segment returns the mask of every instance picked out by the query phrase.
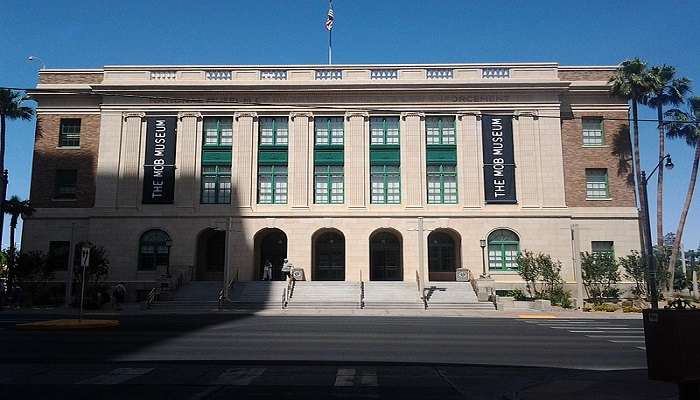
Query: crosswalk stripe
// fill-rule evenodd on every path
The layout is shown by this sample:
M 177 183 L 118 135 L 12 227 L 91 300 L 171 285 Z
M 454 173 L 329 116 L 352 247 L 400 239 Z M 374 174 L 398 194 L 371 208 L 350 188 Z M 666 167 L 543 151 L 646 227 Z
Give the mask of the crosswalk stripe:
M 363 386 L 378 386 L 378 384 L 377 375 L 375 370 L 362 370 L 361 373 L 361 380 L 360 384 Z
M 617 343 L 645 343 L 645 341 L 643 340 L 609 340 L 610 342 Z
M 335 381 L 334 386 L 354 386 L 354 379 L 356 372 L 356 370 L 352 368 L 339 368 L 337 372 Z
M 635 347 L 638 349 L 646 351 L 644 350 L 646 350 L 645 346 L 639 346 L 641 347 Z
M 248 385 L 256 378 L 264 374 L 265 368 L 229 368 L 217 377 L 212 383 L 216 385 L 234 385 L 243 386 Z
M 120 384 L 137 377 L 144 375 L 153 371 L 153 368 L 117 368 L 106 374 L 100 375 L 78 382 L 78 384 Z
M 587 337 L 596 338 L 618 338 L 623 339 L 621 338 L 634 339 L 644 339 L 644 336 L 629 336 L 611 335 L 586 335 Z

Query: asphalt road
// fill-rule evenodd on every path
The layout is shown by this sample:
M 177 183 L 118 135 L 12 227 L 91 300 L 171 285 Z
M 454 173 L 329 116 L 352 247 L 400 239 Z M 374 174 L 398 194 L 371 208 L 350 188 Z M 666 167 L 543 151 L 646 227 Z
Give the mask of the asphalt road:
M 234 394 L 268 398 L 355 397 L 392 398 L 399 394 L 405 398 L 494 398 L 503 399 L 548 398 L 551 393 L 566 394 L 567 399 L 590 398 L 591 390 L 620 399 L 637 393 L 637 398 L 673 398 L 674 386 L 650 382 L 646 379 L 645 358 L 641 320 L 529 320 L 486 318 L 394 317 L 268 316 L 212 314 L 208 315 L 144 315 L 121 317 L 121 327 L 111 330 L 83 332 L 16 332 L 13 324 L 37 318 L 0 315 L 0 395 L 31 391 L 44 398 L 61 395 L 69 386 L 72 397 L 131 398 L 150 397 L 157 392 L 157 398 L 224 398 Z M 41 384 L 58 385 L 47 392 Z

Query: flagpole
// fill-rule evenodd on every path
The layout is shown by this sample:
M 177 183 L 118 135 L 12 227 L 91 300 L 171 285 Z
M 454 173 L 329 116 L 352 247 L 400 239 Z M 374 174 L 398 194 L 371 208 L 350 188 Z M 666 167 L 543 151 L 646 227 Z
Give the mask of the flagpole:
M 329 39 L 328 58 L 328 64 L 331 65 L 332 63 L 332 27 L 329 31 Z

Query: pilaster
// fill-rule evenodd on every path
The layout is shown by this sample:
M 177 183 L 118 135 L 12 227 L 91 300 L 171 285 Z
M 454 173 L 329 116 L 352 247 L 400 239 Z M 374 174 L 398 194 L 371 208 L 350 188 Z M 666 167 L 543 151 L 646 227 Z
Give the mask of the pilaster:
M 257 119 L 257 113 L 251 112 L 234 113 L 234 119 L 238 127 L 234 131 L 235 139 L 234 150 L 234 166 L 235 180 L 233 180 L 235 192 L 235 197 L 238 207 L 251 207 L 252 195 L 252 188 L 256 186 L 253 181 L 253 159 L 254 141 L 257 137 L 255 130 L 255 122 Z
M 313 119 L 313 114 L 309 112 L 295 112 L 290 115 L 292 126 L 290 131 L 289 166 L 289 182 L 291 205 L 294 208 L 309 208 L 309 181 L 310 157 L 309 142 L 313 143 L 311 137 L 312 133 L 310 121 Z
M 98 154 L 96 172 L 96 184 L 95 207 L 114 208 L 116 205 L 119 176 L 115 171 L 119 171 L 119 163 L 123 117 L 122 113 L 114 113 L 106 112 L 101 114 L 100 123 L 100 133 Z
M 541 178 L 542 200 L 544 207 L 565 207 L 565 195 L 564 168 L 561 126 L 559 118 L 560 113 L 559 110 L 549 110 L 545 112 L 541 112 L 542 118 L 536 121 L 539 126 L 539 138 L 541 155 L 540 160 L 541 166 L 540 180 Z
M 457 140 L 458 162 L 458 192 L 460 196 L 460 202 L 464 208 L 480 208 L 484 202 L 484 198 L 482 193 L 483 187 L 483 180 L 481 171 L 483 170 L 482 157 L 482 151 L 479 125 L 476 113 L 460 113 L 457 120 L 460 122 Z
M 368 170 L 367 149 L 368 134 L 365 128 L 366 122 L 369 118 L 369 114 L 365 112 L 353 112 L 346 113 L 345 117 L 348 122 L 348 133 L 345 137 L 344 151 L 345 165 L 346 199 L 349 208 L 362 208 L 366 207 L 366 194 L 368 190 Z
M 518 128 L 516 136 L 518 141 L 520 159 L 516 161 L 516 173 L 520 175 L 519 183 L 519 187 L 516 187 L 518 202 L 524 207 L 541 207 L 541 201 L 540 197 L 541 189 L 540 183 L 539 140 L 539 136 L 534 119 L 534 113 L 521 113 L 517 115 L 518 121 Z
M 409 208 L 419 208 L 423 207 L 426 192 L 424 184 L 425 179 L 425 140 L 422 125 L 424 118 L 424 114 L 416 112 L 407 112 L 401 114 L 401 118 L 404 122 L 404 132 L 401 132 L 400 144 L 401 158 L 401 186 L 403 203 Z
M 176 145 L 176 187 L 175 202 L 178 207 L 193 208 L 195 204 L 196 195 L 198 191 L 196 185 L 196 177 L 197 173 L 196 169 L 198 149 L 197 144 L 197 138 L 202 117 L 201 113 L 193 112 L 185 112 L 177 114 L 179 120 Z
M 117 199 L 117 203 L 118 207 L 137 207 L 139 198 L 139 182 L 140 170 L 142 163 L 142 157 L 141 152 L 143 121 L 145 113 L 127 113 L 123 115 L 124 122 L 121 137 L 121 141 L 119 161 L 119 177 Z

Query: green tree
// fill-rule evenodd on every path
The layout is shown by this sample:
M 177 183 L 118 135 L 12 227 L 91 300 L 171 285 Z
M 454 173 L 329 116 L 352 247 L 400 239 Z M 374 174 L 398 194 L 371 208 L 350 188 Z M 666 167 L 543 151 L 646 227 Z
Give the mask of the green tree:
M 539 296 L 539 292 L 537 289 L 537 284 L 540 274 L 539 265 L 537 261 L 537 256 L 532 252 L 524 249 L 518 256 L 516 262 L 518 273 L 526 283 L 526 289 L 530 297 L 534 298 Z
M 87 241 L 78 243 L 76 247 L 76 254 L 74 266 L 73 281 L 73 287 L 74 293 L 79 297 L 82 283 L 82 268 L 80 265 L 80 249 L 85 246 L 90 247 L 90 255 L 88 265 L 85 269 L 85 298 L 87 302 L 95 304 L 99 307 L 101 305 L 98 300 L 98 293 L 103 290 L 101 281 L 108 276 L 110 263 L 108 257 L 107 251 L 101 246 L 97 246 L 93 243 Z
M 2 208 L 2 213 L 10 214 L 10 241 L 8 255 L 8 269 L 11 277 L 13 273 L 13 268 L 15 264 L 15 235 L 17 224 L 19 217 L 25 218 L 32 215 L 35 210 L 30 204 L 28 200 L 21 200 L 16 196 L 12 196 L 11 199 L 3 203 Z
M 632 118 L 633 122 L 632 137 L 632 144 L 634 169 L 637 185 L 636 194 L 640 209 L 644 209 L 646 205 L 644 199 L 641 195 L 641 170 L 638 121 L 638 105 L 646 101 L 653 89 L 659 86 L 657 78 L 651 74 L 646 63 L 638 58 L 635 58 L 621 63 L 617 70 L 609 80 L 612 94 L 630 100 L 632 107 Z M 643 214 L 640 214 L 639 222 L 642 227 L 645 222 Z M 642 233 L 642 246 L 645 241 Z M 644 232 L 641 228 L 640 232 Z
M 663 108 L 666 106 L 679 106 L 684 102 L 684 98 L 690 91 L 691 81 L 685 77 L 679 78 L 675 77 L 676 70 L 674 66 L 663 65 L 652 67 L 649 72 L 655 79 L 657 84 L 644 101 L 647 106 L 655 108 L 657 112 L 658 128 L 659 133 L 658 138 L 658 160 L 662 160 L 666 153 L 665 146 L 665 129 Z M 657 246 L 664 247 L 663 212 L 664 168 L 660 168 L 657 172 L 656 217 Z
M 647 289 L 647 282 L 646 275 L 647 273 L 646 266 L 637 250 L 632 250 L 630 254 L 624 257 L 620 257 L 618 260 L 619 264 L 623 269 L 625 278 L 634 282 L 635 286 L 632 290 L 633 295 L 639 298 L 643 298 L 646 297 Z
M 689 110 L 686 112 L 679 109 L 672 109 L 666 112 L 666 116 L 671 120 L 668 124 L 667 134 L 670 139 L 684 139 L 690 148 L 694 148 L 694 156 L 690 175 L 690 179 L 674 240 L 671 251 L 670 262 L 669 260 L 670 281 L 674 282 L 675 265 L 679 256 L 680 247 L 689 209 L 691 204 L 695 188 L 700 160 L 700 97 L 690 97 L 688 101 Z
M 602 253 L 593 253 L 583 252 L 581 255 L 581 267 L 583 284 L 588 296 L 595 304 L 599 304 L 603 302 L 603 298 L 610 297 L 616 297 L 617 288 L 612 285 L 619 283 L 620 279 L 619 267 L 614 254 L 606 252 Z
M 30 99 L 25 93 L 7 89 L 0 89 L 0 176 L 2 176 L 5 169 L 6 135 L 6 124 L 7 120 L 31 120 L 34 115 L 34 110 L 22 104 Z M 0 208 L 1 210 L 6 196 L 7 183 L 4 178 L 0 177 Z M 4 214 L 0 212 L 0 243 L 2 243 L 2 238 L 4 223 Z

